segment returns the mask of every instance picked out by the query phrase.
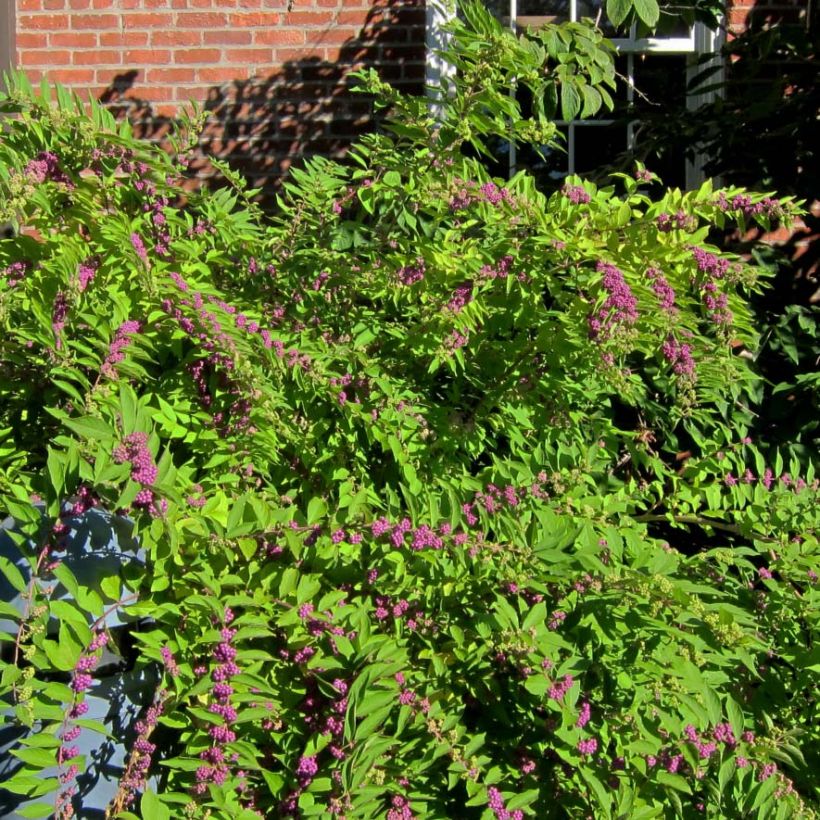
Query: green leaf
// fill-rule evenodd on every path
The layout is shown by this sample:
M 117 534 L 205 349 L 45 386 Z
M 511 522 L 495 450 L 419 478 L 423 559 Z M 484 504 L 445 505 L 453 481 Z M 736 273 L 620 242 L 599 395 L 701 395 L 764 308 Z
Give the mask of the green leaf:
M 78 418 L 67 418 L 63 420 L 63 424 L 84 438 L 104 442 L 112 441 L 116 439 L 116 433 L 112 428 L 100 419 L 89 416 Z
M 563 78 L 561 84 L 561 99 L 562 117 L 566 120 L 572 120 L 576 118 L 581 108 L 581 100 L 578 92 L 573 82 L 569 82 L 567 78 Z
M 41 802 L 27 805 L 23 807 L 16 808 L 15 812 L 18 816 L 26 818 L 41 818 L 50 816 L 54 810 L 54 805 Z
M 19 592 L 25 592 L 27 587 L 26 583 L 23 576 L 19 570 L 9 559 L 4 556 L 0 556 L 0 570 L 12 586 Z
M 635 10 L 639 18 L 650 28 L 654 28 L 659 20 L 660 10 L 657 0 L 633 0 Z
M 629 0 L 607 0 L 606 8 L 607 16 L 614 26 L 619 26 L 627 17 L 632 9 L 632 2 Z
M 171 814 L 168 808 L 159 798 L 155 793 L 148 789 L 143 794 L 140 803 L 141 813 L 143 818 L 151 818 L 151 820 L 170 820 Z

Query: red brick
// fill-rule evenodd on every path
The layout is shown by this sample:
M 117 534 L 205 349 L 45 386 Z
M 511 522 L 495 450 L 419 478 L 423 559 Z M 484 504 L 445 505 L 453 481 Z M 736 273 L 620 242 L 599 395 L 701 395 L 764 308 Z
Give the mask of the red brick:
M 117 0 L 119 7 L 123 9 L 132 9 L 136 10 L 141 9 L 149 9 L 168 8 L 170 4 L 168 0 Z
M 23 30 L 46 30 L 51 31 L 67 29 L 69 20 L 68 16 L 64 14 L 48 14 L 26 15 L 21 14 L 18 18 L 18 25 Z
M 340 11 L 335 18 L 338 25 L 347 25 L 363 26 L 367 21 L 367 11 Z
M 91 0 L 69 0 L 69 5 L 72 10 L 83 10 L 91 8 Z
M 214 67 L 200 68 L 197 73 L 200 81 L 212 83 L 224 83 L 231 82 L 235 80 L 245 80 L 250 76 L 250 72 L 248 68 L 243 66 L 236 66 L 232 67 Z
M 179 12 L 177 19 L 177 27 L 184 28 L 191 28 L 212 29 L 218 27 L 224 27 L 227 23 L 227 15 L 222 13 L 208 12 Z
M 95 32 L 53 32 L 49 34 L 49 45 L 53 47 L 90 48 L 96 47 L 98 36 Z
M 297 45 L 305 43 L 305 31 L 298 29 L 292 29 L 274 28 L 272 29 L 260 29 L 253 32 L 253 39 L 255 44 L 276 45 Z
M 173 30 L 165 31 L 159 30 L 151 32 L 151 42 L 153 45 L 168 46 L 193 46 L 200 45 L 202 40 L 202 32 L 195 30 Z
M 77 65 L 119 65 L 122 61 L 122 52 L 110 50 L 82 50 L 73 52 L 73 63 Z
M 165 101 L 169 101 L 173 100 L 173 88 L 168 86 L 156 85 L 148 85 L 129 89 L 124 95 L 128 98 L 135 98 L 152 102 Z
M 88 13 L 86 14 L 75 14 L 71 15 L 71 29 L 92 29 L 99 30 L 120 28 L 120 15 L 100 13 Z
M 126 30 L 121 32 L 102 32 L 99 36 L 100 45 L 106 47 L 127 46 L 144 46 L 148 44 L 148 33 L 141 31 L 130 31 Z
M 271 62 L 273 58 L 273 51 L 269 48 L 247 48 L 245 49 L 227 49 L 225 53 L 227 61 L 231 62 L 244 63 L 262 63 Z
M 46 33 L 34 32 L 18 32 L 15 37 L 16 45 L 20 49 L 29 48 L 45 48 L 48 44 L 48 37 Z
M 126 64 L 155 65 L 165 66 L 171 61 L 171 52 L 167 50 L 147 49 L 130 49 L 125 54 L 124 60 Z
M 293 11 L 285 15 L 284 21 L 286 25 L 323 26 L 334 22 L 334 14 L 329 11 Z
M 358 29 L 351 27 L 339 27 L 335 26 L 325 30 L 319 30 L 308 32 L 309 38 L 314 40 L 323 44 L 347 44 L 357 40 L 358 33 Z
M 48 71 L 48 77 L 51 81 L 69 85 L 86 85 L 94 82 L 94 70 L 85 68 L 62 68 Z M 31 71 L 26 71 L 29 78 L 33 79 Z
M 30 11 L 38 11 L 42 10 L 43 6 L 42 0 L 17 0 L 17 10 L 21 12 Z
M 104 68 L 96 69 L 95 74 L 95 82 L 102 84 L 110 84 L 114 79 L 123 75 L 124 71 L 122 67 L 116 68 Z
M 184 68 L 178 67 L 172 68 L 150 68 L 146 73 L 146 81 L 149 83 L 168 83 L 191 82 L 195 80 L 195 69 L 187 67 Z
M 42 0 L 42 5 L 43 9 L 48 10 L 61 10 L 65 9 L 66 5 L 66 0 Z
M 251 12 L 249 13 L 237 13 L 229 15 L 229 25 L 232 27 L 255 27 L 276 26 L 281 24 L 283 16 L 277 13 L 261 12 Z
M 184 103 L 194 100 L 201 102 L 207 98 L 210 90 L 206 85 L 202 87 L 190 87 L 178 88 L 176 92 L 175 97 L 179 102 Z
M 146 12 L 148 13 L 128 12 L 120 16 L 121 24 L 126 28 L 138 29 L 151 28 L 172 27 L 173 23 L 173 15 L 169 13 Z
M 253 41 L 253 36 L 250 31 L 244 30 L 226 30 L 207 30 L 203 32 L 203 40 L 206 45 L 248 45 Z
M 69 65 L 71 53 L 67 51 L 62 51 L 50 49 L 40 51 L 38 50 L 25 50 L 21 52 L 20 59 L 21 65 L 28 66 Z
M 170 118 L 176 117 L 179 112 L 179 107 L 175 104 L 168 103 L 162 104 L 163 103 L 154 106 L 154 111 L 156 116 Z
M 180 64 L 197 63 L 218 63 L 221 58 L 221 49 L 209 48 L 211 49 L 183 49 L 174 51 L 173 56 L 174 63 Z
M 295 62 L 299 63 L 304 62 L 313 61 L 320 57 L 324 49 L 306 48 L 278 48 L 276 51 L 276 62 L 282 63 L 289 62 Z

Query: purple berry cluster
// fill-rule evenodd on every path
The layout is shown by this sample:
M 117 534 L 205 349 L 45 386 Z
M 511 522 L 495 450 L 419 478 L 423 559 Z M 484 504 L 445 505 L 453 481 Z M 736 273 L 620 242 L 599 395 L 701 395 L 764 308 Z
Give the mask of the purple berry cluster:
M 101 373 L 105 376 L 112 379 L 116 378 L 118 374 L 115 365 L 124 360 L 125 356 L 124 351 L 133 341 L 132 337 L 138 335 L 141 329 L 141 325 L 139 321 L 133 320 L 127 320 L 119 326 L 111 343 L 105 360 L 101 366 Z
M 501 793 L 496 787 L 491 786 L 487 788 L 488 802 L 488 806 L 494 814 L 496 820 L 523 820 L 524 816 L 523 812 L 519 808 L 511 812 L 505 808 L 505 802 Z
M 25 168 L 25 174 L 33 184 L 41 184 L 47 181 L 63 184 L 70 189 L 74 187 L 73 183 L 60 167 L 59 158 L 52 151 L 44 151 L 37 154 L 35 158 L 28 162 Z
M 498 207 L 504 204 L 512 205 L 515 201 L 508 189 L 504 187 L 500 188 L 493 182 L 488 182 L 480 185 L 474 181 L 457 178 L 453 180 L 456 189 L 448 204 L 451 211 L 457 211 L 464 210 L 477 203 L 487 203 L 494 207 Z
M 134 725 L 138 734 L 134 741 L 125 772 L 120 782 L 116 803 L 120 809 L 126 809 L 133 803 L 137 795 L 145 789 L 156 747 L 156 745 L 149 740 L 163 711 L 165 691 L 161 689 L 157 694 L 153 703 L 147 710 L 144 716 Z
M 667 233 L 675 229 L 691 232 L 697 229 L 698 224 L 698 220 L 696 216 L 687 214 L 684 210 L 679 210 L 674 214 L 665 212 L 660 214 L 656 219 L 656 225 L 659 231 L 663 233 Z
M 131 479 L 142 486 L 134 500 L 134 507 L 142 509 L 147 509 L 153 517 L 159 517 L 167 511 L 167 501 L 158 497 L 151 488 L 157 478 L 158 470 L 148 445 L 148 435 L 143 432 L 134 432 L 123 439 L 122 443 L 116 446 L 112 452 L 112 457 L 117 464 L 129 462 L 131 466 Z
M 673 372 L 677 375 L 681 376 L 690 377 L 694 376 L 695 370 L 695 362 L 692 356 L 692 349 L 691 345 L 684 343 L 679 343 L 675 336 L 669 335 L 660 348 L 664 358 L 672 367 Z
M 567 184 L 561 189 L 561 193 L 574 205 L 590 203 L 590 196 L 582 186 L 575 186 Z
M 658 300 L 660 307 L 666 312 L 670 314 L 674 314 L 678 311 L 675 305 L 676 295 L 674 290 L 667 280 L 658 269 L 651 267 L 646 270 L 646 276 L 651 282 L 651 287 Z
M 78 283 L 78 288 L 81 293 L 86 290 L 95 277 L 100 265 L 100 261 L 98 257 L 92 257 L 80 263 L 78 267 L 77 279 Z
M 637 301 L 621 271 L 613 265 L 600 261 L 596 264 L 596 271 L 602 275 L 601 285 L 607 296 L 602 306 L 588 317 L 589 335 L 592 340 L 604 341 L 616 334 L 621 327 L 634 325 L 638 318 Z
M 226 746 L 236 740 L 236 734 L 230 727 L 236 721 L 237 713 L 230 700 L 235 691 L 229 681 L 242 671 L 235 662 L 237 651 L 233 644 L 237 629 L 228 627 L 235 617 L 229 607 L 224 611 L 223 624 L 220 634 L 220 642 L 213 651 L 212 659 L 216 664 L 211 673 L 212 682 L 210 712 L 220 717 L 222 722 L 211 725 L 208 730 L 212 745 L 200 753 L 200 759 L 205 762 L 196 771 L 196 783 L 193 790 L 196 795 L 203 795 L 207 793 L 208 784 L 222 785 L 229 776 L 231 756 Z
M 751 197 L 746 194 L 737 194 L 729 201 L 724 192 L 720 192 L 714 202 L 720 210 L 726 212 L 740 212 L 745 220 L 749 220 L 755 217 L 762 216 L 772 221 L 782 219 L 786 214 L 782 205 L 776 200 L 766 197 L 757 202 L 753 202 Z
M 9 287 L 13 288 L 20 284 L 24 279 L 31 266 L 29 262 L 20 260 L 12 263 L 2 270 L 0 273 L 5 279 Z
M 61 787 L 56 802 L 55 816 L 62 818 L 73 817 L 72 799 L 76 791 L 75 779 L 80 769 L 74 761 L 80 754 L 79 746 L 73 744 L 82 732 L 82 727 L 75 722 L 88 712 L 88 704 L 81 697 L 94 686 L 94 680 L 91 674 L 99 662 L 100 657 L 97 653 L 107 645 L 108 635 L 103 631 L 97 631 L 86 649 L 80 656 L 75 665 L 69 685 L 74 694 L 73 702 L 65 714 L 59 737 L 61 744 L 57 751 L 57 762 L 61 769 L 59 777 Z
M 401 267 L 397 272 L 397 278 L 400 284 L 406 286 L 410 286 L 420 281 L 424 278 L 426 270 L 424 259 L 420 257 L 416 259 L 415 263 Z

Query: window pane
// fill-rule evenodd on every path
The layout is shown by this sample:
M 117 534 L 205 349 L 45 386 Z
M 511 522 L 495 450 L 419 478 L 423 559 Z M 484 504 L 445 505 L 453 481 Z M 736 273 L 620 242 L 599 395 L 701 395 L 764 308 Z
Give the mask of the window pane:
M 619 123 L 611 125 L 586 125 L 579 123 L 575 127 L 575 172 L 581 175 L 588 175 L 595 171 L 617 164 L 626 152 L 627 146 L 627 130 L 625 126 Z
M 519 18 L 528 16 L 547 17 L 554 18 L 551 22 L 569 21 L 570 17 L 570 4 L 569 0 L 518 0 L 518 8 L 517 13 Z
M 678 111 L 685 107 L 686 89 L 686 73 L 687 57 L 683 55 L 642 54 L 634 56 L 634 79 L 636 91 L 634 95 L 635 110 L 642 116 L 650 116 L 654 114 L 668 116 L 670 111 Z

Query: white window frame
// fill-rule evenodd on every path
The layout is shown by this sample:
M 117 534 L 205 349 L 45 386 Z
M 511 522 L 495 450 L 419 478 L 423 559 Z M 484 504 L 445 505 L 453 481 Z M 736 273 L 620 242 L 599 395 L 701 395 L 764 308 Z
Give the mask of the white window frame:
M 686 37 L 655 37 L 637 38 L 634 25 L 628 37 L 611 39 L 617 51 L 627 57 L 627 101 L 631 103 L 635 96 L 634 73 L 636 55 L 650 54 L 688 55 L 686 74 L 687 86 L 698 73 L 711 64 L 715 71 L 709 85 L 716 85 L 722 80 L 723 68 L 719 53 L 723 37 L 723 28 L 714 31 L 701 23 L 694 23 Z M 428 90 L 434 94 L 441 91 L 442 82 L 453 76 L 453 68 L 442 59 L 439 53 L 447 45 L 442 26 L 456 17 L 455 1 L 446 0 L 443 5 L 435 0 L 427 0 L 427 56 L 426 79 Z M 567 174 L 574 174 L 576 164 L 575 149 L 577 129 L 615 124 L 613 119 L 595 119 L 591 120 L 556 121 L 557 125 L 566 127 L 568 135 L 566 148 L 568 153 Z M 701 185 L 706 177 L 704 170 L 705 156 L 696 153 L 694 158 L 685 160 L 685 187 L 691 190 Z M 686 109 L 692 111 L 715 100 L 718 91 L 709 90 L 687 95 Z M 520 28 L 517 0 L 509 0 L 509 24 L 514 32 Z M 635 123 L 630 121 L 627 125 L 627 146 L 631 151 L 635 146 Z M 509 174 L 516 171 L 516 146 L 511 142 L 509 152 Z M 569 0 L 570 22 L 578 21 L 578 0 Z M 712 59 L 706 64 L 703 58 L 712 54 Z M 433 112 L 438 107 L 433 103 Z

